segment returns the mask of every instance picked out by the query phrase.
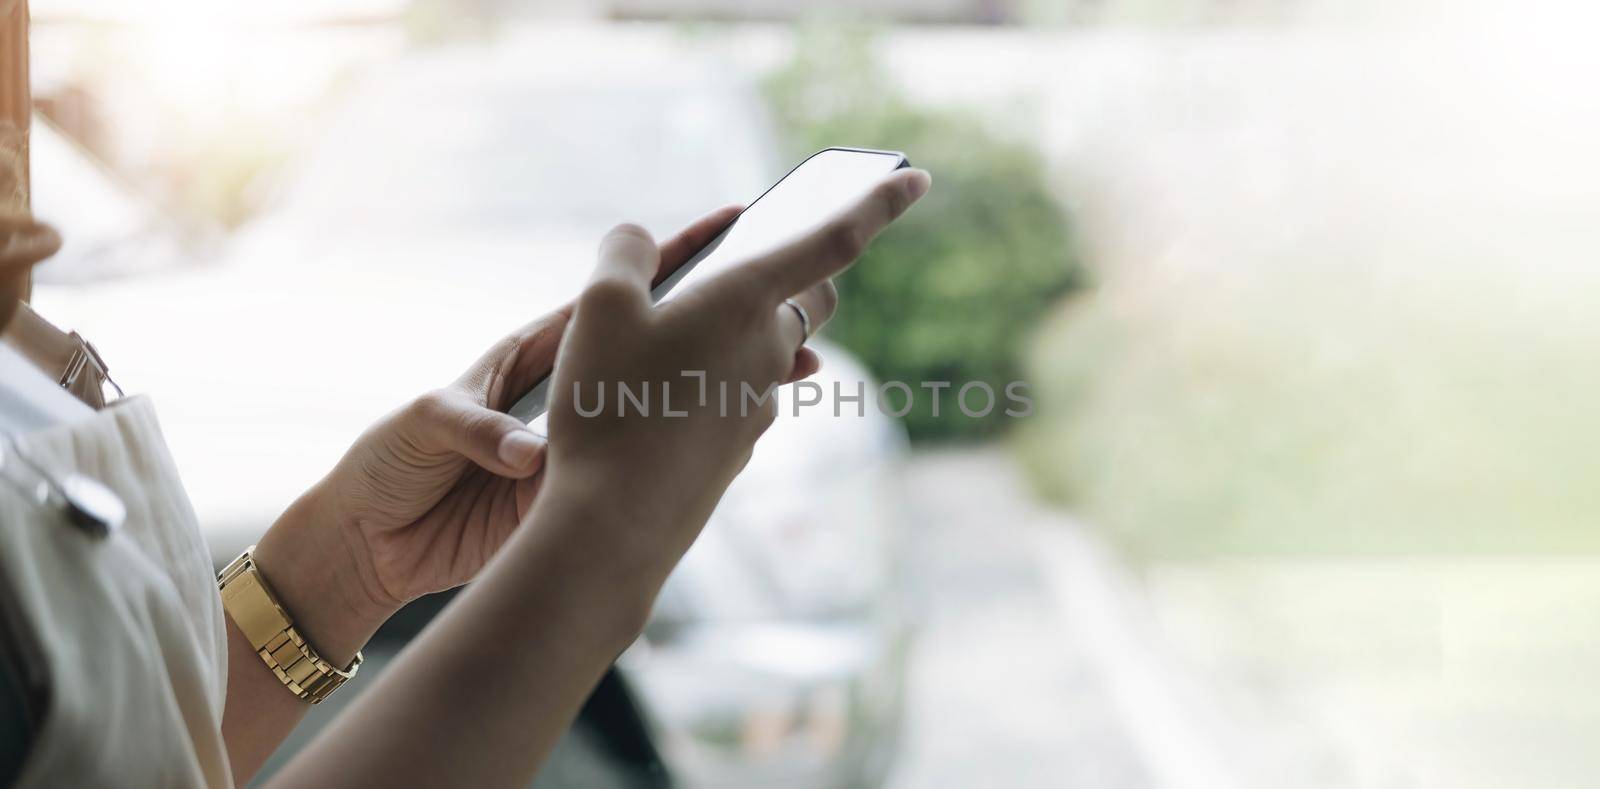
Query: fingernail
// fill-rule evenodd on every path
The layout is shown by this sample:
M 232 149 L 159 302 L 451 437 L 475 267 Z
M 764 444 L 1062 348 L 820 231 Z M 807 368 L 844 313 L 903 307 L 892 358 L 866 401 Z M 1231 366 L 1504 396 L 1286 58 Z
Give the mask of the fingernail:
M 503 437 L 498 448 L 499 458 L 508 466 L 519 469 L 526 469 L 533 465 L 544 448 L 544 443 L 529 430 L 514 430 Z
M 907 193 L 912 201 L 920 199 L 929 189 L 931 185 L 931 174 L 924 170 L 918 169 L 911 171 L 915 174 L 907 179 Z

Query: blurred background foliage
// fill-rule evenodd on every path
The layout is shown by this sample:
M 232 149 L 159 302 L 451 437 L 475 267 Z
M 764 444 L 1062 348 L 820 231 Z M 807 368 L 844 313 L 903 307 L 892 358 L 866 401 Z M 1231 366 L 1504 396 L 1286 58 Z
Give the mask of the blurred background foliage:
M 903 381 L 915 388 L 923 381 L 954 382 L 936 397 L 922 388 L 904 421 L 914 442 L 991 437 L 1016 420 L 1004 416 L 1006 384 L 1021 378 L 1023 352 L 1043 313 L 1083 281 L 1065 206 L 1050 190 L 1045 159 L 1033 143 L 1002 137 L 969 110 L 916 107 L 890 79 L 875 58 L 874 33 L 868 26 L 816 24 L 802 30 L 792 61 L 769 76 L 764 85 L 781 135 L 795 159 L 826 146 L 843 145 L 904 150 L 916 165 L 934 172 L 936 188 L 905 218 L 886 231 L 861 261 L 838 280 L 842 308 L 824 333 L 862 358 L 880 381 Z M 969 381 L 985 381 L 996 391 L 998 406 L 984 418 L 962 417 L 956 401 L 958 387 Z
M 1093 297 L 1072 303 L 1042 330 L 1030 366 L 1041 412 L 1016 442 L 1041 491 L 1058 503 L 1091 517 L 1133 555 L 1144 559 L 1234 556 L 1344 556 L 1552 554 L 1594 550 L 1600 540 L 1591 522 L 1600 498 L 1591 482 L 1600 472 L 1600 456 L 1592 451 L 1594 413 L 1588 396 L 1600 383 L 1592 352 L 1597 333 L 1582 304 L 1590 276 L 1535 284 L 1510 265 L 1496 272 L 1447 267 L 1473 253 L 1463 250 L 1415 252 L 1410 264 L 1436 265 L 1434 276 L 1403 281 L 1381 267 L 1346 263 L 1338 275 L 1310 275 L 1305 264 L 1319 253 L 1299 252 L 1296 259 L 1240 255 L 1234 272 L 1214 272 L 1210 282 L 1184 275 L 1181 262 L 1168 262 L 1137 278 L 1106 271 Z
M 1600 485 L 1600 354 L 1596 130 L 1600 130 L 1595 8 L 1483 3 L 1266 0 L 328 0 L 258 4 L 33 0 L 35 93 L 43 115 L 176 215 L 230 228 L 264 207 L 256 182 L 318 139 L 325 116 L 353 99 L 352 88 L 399 60 L 489 46 L 501 24 L 604 34 L 594 56 L 624 60 L 657 43 L 665 60 L 714 52 L 743 86 L 761 77 L 789 160 L 839 143 L 900 149 L 935 173 L 935 190 L 840 282 L 846 309 L 827 331 L 885 379 L 1029 380 L 1038 408 L 1030 420 L 956 418 L 948 390 L 936 421 L 926 397 L 906 422 L 923 447 L 911 458 L 918 550 L 903 553 L 952 615 L 931 618 L 933 652 L 911 679 L 934 689 L 911 706 L 935 724 L 912 729 L 913 785 L 1026 785 L 1006 769 L 1088 768 L 1087 785 L 1151 785 L 1144 774 L 1115 776 L 1117 730 L 1133 741 L 1182 729 L 1141 709 L 1150 689 L 1105 729 L 1093 718 L 1096 698 L 1116 698 L 1129 666 L 1173 666 L 1179 688 L 1213 686 L 1212 706 L 1180 694 L 1168 710 L 1203 709 L 1202 727 L 1285 769 L 1250 786 L 1426 786 L 1589 785 L 1599 768 L 1600 694 L 1593 667 L 1600 658 Z M 1118 651 L 1147 637 L 1102 638 L 1118 618 L 1061 616 L 1061 588 L 1151 614 L 1150 661 Z M 1137 583 L 1103 588 L 1063 551 L 1040 550 L 1059 534 L 1097 545 Z M 203 406 L 187 417 L 195 436 L 215 433 Z M 1010 485 L 1014 457 L 1037 486 Z M 1036 490 L 1071 518 L 1034 510 Z M 824 7 L 843 16 L 793 26 Z M 1026 562 L 990 564 L 1004 550 Z M 976 446 L 1006 430 L 1004 446 Z

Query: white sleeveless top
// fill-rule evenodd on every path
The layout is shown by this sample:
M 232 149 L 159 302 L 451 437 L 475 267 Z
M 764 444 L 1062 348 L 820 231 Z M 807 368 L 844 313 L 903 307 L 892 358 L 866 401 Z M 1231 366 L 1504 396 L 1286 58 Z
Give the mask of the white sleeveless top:
M 22 453 L 60 477 L 70 469 L 103 483 L 121 497 L 128 510 L 124 526 L 104 539 L 95 539 L 67 523 L 60 511 L 35 504 L 10 486 L 0 486 L 0 593 L 20 619 L 48 681 L 49 700 L 20 774 L 19 786 L 229 787 L 233 782 L 220 730 L 226 685 L 226 641 L 222 611 L 210 559 L 148 398 L 133 397 L 72 422 L 13 437 Z

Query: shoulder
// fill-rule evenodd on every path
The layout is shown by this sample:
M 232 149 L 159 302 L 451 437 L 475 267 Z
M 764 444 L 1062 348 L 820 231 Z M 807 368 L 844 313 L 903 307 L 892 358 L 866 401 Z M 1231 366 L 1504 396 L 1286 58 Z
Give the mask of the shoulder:
M 8 343 L 0 340 L 0 435 L 18 435 L 60 424 L 68 423 L 92 416 L 94 412 L 83 403 L 55 384 Z

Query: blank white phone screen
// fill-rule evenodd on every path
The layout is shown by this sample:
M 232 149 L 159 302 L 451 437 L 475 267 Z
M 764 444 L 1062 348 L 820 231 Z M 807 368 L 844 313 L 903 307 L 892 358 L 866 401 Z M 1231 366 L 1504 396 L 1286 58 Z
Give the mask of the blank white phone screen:
M 804 234 L 863 198 L 871 188 L 904 163 L 903 157 L 893 153 L 830 149 L 814 154 L 746 208 L 721 236 L 651 291 L 657 301 L 664 301 L 719 269 L 766 252 Z M 545 435 L 549 379 L 543 379 L 508 411 L 528 424 L 537 434 Z
M 902 159 L 898 154 L 831 149 L 814 154 L 743 211 L 719 241 L 699 255 L 686 273 L 668 278 L 653 290 L 658 300 L 665 301 L 696 281 L 732 264 L 768 252 L 806 233 L 863 198 L 873 186 L 900 166 Z

